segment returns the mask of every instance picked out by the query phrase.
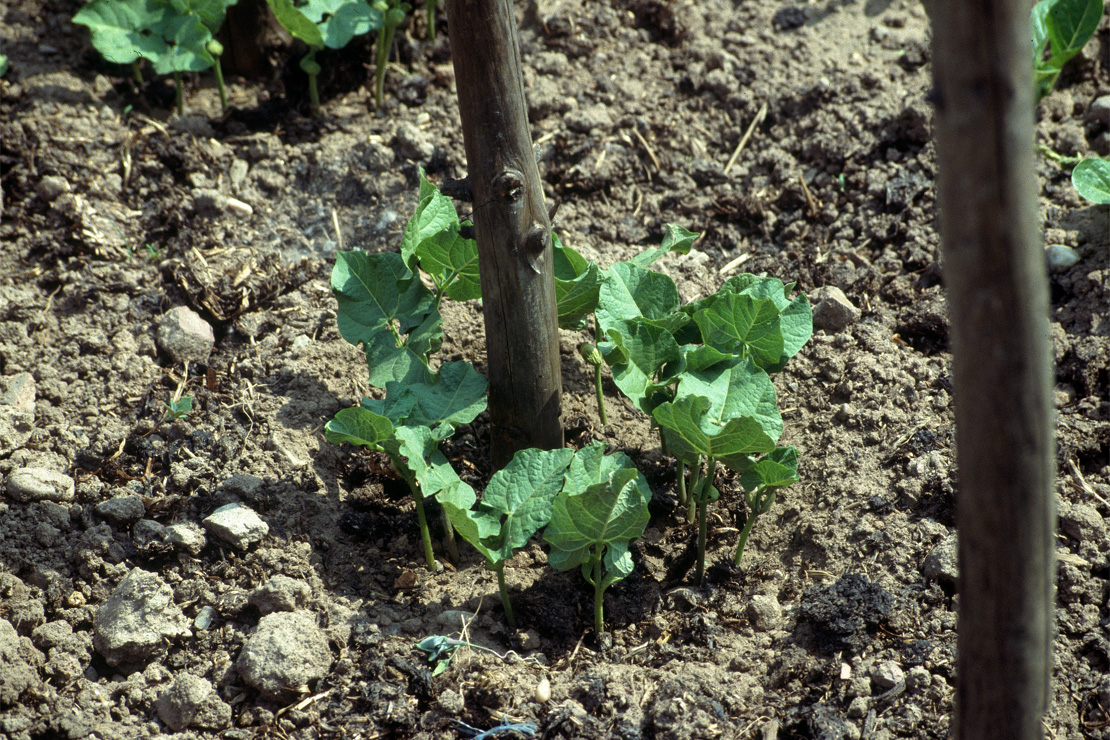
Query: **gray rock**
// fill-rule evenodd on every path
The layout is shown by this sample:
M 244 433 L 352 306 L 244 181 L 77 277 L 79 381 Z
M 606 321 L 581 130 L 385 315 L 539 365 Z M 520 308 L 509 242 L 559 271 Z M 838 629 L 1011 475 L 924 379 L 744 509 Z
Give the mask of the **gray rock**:
M 303 581 L 282 575 L 277 575 L 270 579 L 264 584 L 253 591 L 248 598 L 248 603 L 257 608 L 263 616 L 275 612 L 290 612 L 302 609 L 306 606 L 311 595 L 311 587 Z
M 1080 255 L 1074 248 L 1060 244 L 1052 244 L 1045 247 L 1045 255 L 1049 272 L 1062 272 L 1072 267 L 1078 263 L 1080 259 Z
M 333 658 L 325 635 L 316 624 L 315 616 L 309 611 L 279 612 L 262 617 L 255 632 L 243 646 L 236 664 L 239 674 L 245 683 L 258 690 L 265 699 L 282 700 L 308 690 L 309 684 L 325 676 L 331 665 Z
M 202 528 L 197 524 L 190 522 L 182 522 L 165 527 L 165 537 L 167 542 L 177 550 L 187 552 L 193 555 L 199 554 L 207 544 L 207 539 Z
M 772 630 L 778 627 L 782 619 L 781 606 L 774 595 L 757 594 L 753 596 L 747 607 L 747 614 L 752 623 L 758 630 L 765 631 Z
M 68 502 L 73 500 L 75 495 L 75 484 L 73 479 L 67 475 L 48 469 L 36 467 L 27 467 L 14 470 L 7 478 L 7 492 L 14 500 L 22 502 L 41 501 L 51 501 Z
M 187 619 L 174 602 L 172 589 L 155 574 L 134 568 L 124 579 L 97 611 L 94 621 L 94 647 L 111 666 L 119 666 L 125 669 L 142 666 L 164 655 L 169 644 L 178 638 L 191 636 Z
M 446 629 L 454 631 L 460 630 L 474 619 L 476 613 L 467 611 L 454 609 L 450 609 L 442 612 L 436 617 L 436 624 Z
M 69 182 L 64 177 L 53 175 L 49 175 L 42 177 L 37 188 L 37 193 L 45 202 L 52 202 L 62 195 L 71 192 L 72 188 Z
M 240 550 L 248 548 L 262 539 L 268 532 L 268 525 L 253 510 L 239 503 L 232 503 L 219 508 L 201 523 L 210 534 Z
M 142 518 L 146 512 L 141 496 L 135 495 L 124 495 L 112 498 L 97 504 L 95 508 L 96 514 L 114 525 L 125 526 L 132 524 Z
M 234 474 L 221 485 L 219 490 L 223 493 L 249 498 L 255 495 L 260 489 L 263 483 L 262 479 L 252 475 L 246 474 Z
M 215 340 L 212 327 L 193 310 L 185 306 L 178 306 L 166 312 L 159 323 L 156 337 L 158 346 L 176 363 L 193 362 L 206 362 L 213 348 Z
M 14 627 L 6 619 L 0 619 L 0 707 L 6 707 L 17 703 L 24 691 L 38 684 L 38 675 L 36 669 L 25 659 L 26 647 Z
M 1088 122 L 1096 122 L 1100 123 L 1104 126 L 1110 126 L 1110 95 L 1102 95 L 1091 102 L 1085 117 Z
M 403 156 L 413 161 L 424 162 L 430 160 L 434 153 L 435 146 L 431 141 L 429 133 L 422 130 L 413 123 L 405 121 L 398 124 L 394 140 L 396 147 Z
M 875 667 L 871 674 L 871 680 L 881 693 L 893 688 L 904 681 L 905 675 L 901 667 L 893 661 L 884 661 Z
M 19 411 L 31 414 L 35 412 L 36 386 L 34 378 L 30 373 L 23 372 L 5 379 L 3 392 L 0 396 L 0 405 L 12 406 Z
M 73 631 L 71 625 L 63 620 L 57 620 L 37 626 L 32 632 L 31 638 L 36 647 L 44 651 L 48 651 L 53 648 L 64 644 L 73 639 Z
M 439 705 L 447 714 L 457 716 L 462 714 L 465 709 L 465 703 L 463 695 L 450 689 L 445 689 L 439 695 L 436 700 Z
M 154 703 L 160 719 L 173 731 L 179 732 L 189 727 L 211 730 L 219 730 L 231 726 L 232 712 L 230 705 L 220 699 L 211 683 L 204 678 L 188 673 L 182 673 L 177 675 L 173 683 L 162 692 Z
M 1088 542 L 1099 544 L 1106 536 L 1106 524 L 1096 508 L 1088 504 L 1065 504 L 1060 507 L 1059 515 L 1060 529 L 1070 537 L 1080 542 Z
M 133 525 L 131 537 L 134 545 L 144 551 L 151 548 L 160 548 L 166 544 L 167 540 L 166 527 L 157 521 L 149 519 L 141 519 Z
M 815 329 L 822 329 L 829 333 L 836 333 L 848 327 L 860 318 L 861 312 L 847 297 L 840 288 L 833 286 L 823 286 L 810 291 L 809 298 L 814 305 L 813 312 L 813 324 Z
M 936 544 L 923 563 L 922 570 L 924 576 L 929 580 L 935 580 L 954 585 L 958 584 L 958 542 L 957 537 L 954 533 L 949 535 Z
M 213 217 L 223 214 L 228 208 L 228 197 L 217 190 L 210 188 L 194 188 L 192 192 L 193 202 L 193 210 L 198 216 Z
M 0 449 L 8 451 L 22 448 L 29 441 L 34 429 L 34 416 L 30 413 L 19 411 L 15 406 L 0 405 Z
M 596 129 L 604 133 L 613 127 L 614 121 L 608 107 L 600 104 L 581 107 L 570 111 L 565 114 L 563 120 L 569 130 L 579 133 L 588 133 Z

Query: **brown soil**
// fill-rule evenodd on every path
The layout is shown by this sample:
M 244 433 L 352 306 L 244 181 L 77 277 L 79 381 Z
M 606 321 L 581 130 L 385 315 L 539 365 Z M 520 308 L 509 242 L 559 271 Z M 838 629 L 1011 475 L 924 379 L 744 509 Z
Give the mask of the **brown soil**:
M 173 97 L 161 80 L 136 91 L 120 69 L 106 67 L 70 18 L 81 4 L 69 0 L 0 0 L 0 46 L 13 68 L 0 82 L 0 379 L 35 378 L 33 429 L 16 448 L 0 446 L 0 475 L 33 465 L 66 473 L 78 481 L 74 501 L 26 503 L 0 495 L 0 618 L 14 625 L 33 675 L 18 698 L 0 705 L 0 738 L 144 738 L 172 734 L 155 708 L 171 674 L 190 672 L 210 681 L 233 712 L 230 729 L 188 729 L 177 737 L 461 738 L 455 720 L 486 730 L 504 719 L 531 723 L 542 738 L 757 738 L 847 738 L 948 738 L 953 692 L 957 592 L 929 556 L 954 533 L 953 427 L 943 272 L 938 251 L 927 16 L 913 0 L 788 4 L 641 0 L 541 1 L 521 10 L 523 58 L 536 151 L 564 242 L 609 264 L 657 242 L 667 221 L 704 232 L 695 253 L 660 262 L 687 300 L 717 289 L 729 264 L 812 288 L 839 286 L 863 315 L 840 334 L 818 333 L 777 380 L 788 442 L 799 447 L 802 477 L 757 525 L 740 571 L 726 565 L 745 514 L 728 479 L 712 516 L 710 575 L 704 589 L 692 583 L 691 529 L 673 508 L 674 474 L 643 419 L 608 386 L 611 424 L 601 429 L 576 334 L 564 334 L 565 422 L 570 443 L 602 439 L 632 455 L 654 486 L 653 518 L 634 552 L 637 570 L 607 593 L 608 637 L 593 636 L 590 593 L 578 574 L 552 572 L 538 542 L 517 555 L 507 569 L 523 630 L 504 626 L 495 581 L 472 552 L 438 575 L 423 571 L 411 499 L 372 455 L 326 443 L 321 425 L 366 392 L 363 357 L 339 337 L 327 278 L 338 247 L 394 250 L 414 202 L 419 165 L 435 180 L 466 175 L 448 40 L 424 41 L 421 22 L 400 37 L 382 112 L 372 110 L 364 44 L 324 57 L 323 113 L 310 118 L 295 58 L 264 82 L 230 76 L 232 111 L 222 115 L 210 76 L 188 78 L 185 118 L 166 110 Z M 1058 165 L 1038 161 L 1046 241 L 1076 248 L 1080 262 L 1050 274 L 1058 408 L 1059 577 L 1054 700 L 1045 727 L 1053 739 L 1110 738 L 1110 386 L 1108 210 L 1083 203 Z M 245 596 L 278 574 L 304 581 L 335 656 L 331 670 L 303 697 L 276 703 L 260 697 L 231 667 L 260 616 Z M 124 674 L 91 649 L 96 610 L 135 566 L 159 574 L 190 621 L 210 605 L 215 623 L 169 645 L 160 665 Z M 246 552 L 211 543 L 196 555 L 142 546 L 132 525 L 107 523 L 95 505 L 128 492 L 142 496 L 146 520 L 199 523 L 222 503 L 241 500 L 268 522 L 270 534 Z M 1110 151 L 1110 125 L 1087 114 L 1094 99 L 1108 94 L 1108 24 L 1039 108 L 1038 139 L 1065 154 Z M 215 327 L 215 351 L 183 379 L 195 409 L 181 421 L 158 423 L 184 372 L 156 349 L 155 332 L 164 311 L 189 305 Z M 444 355 L 484 363 L 480 308 L 448 304 Z M 457 610 L 476 614 L 465 634 L 505 657 L 465 649 L 436 677 L 414 643 L 428 635 L 461 633 Z M 479 485 L 488 476 L 482 416 L 447 447 L 459 473 Z M 76 638 L 49 645 L 37 627 L 67 622 Z M 220 207 L 206 188 L 252 205 L 248 219 Z M 725 167 L 746 129 L 764 106 L 767 113 L 730 169 Z M 536 700 L 542 679 L 550 682 L 550 700 Z M 893 662 L 905 680 L 886 687 Z

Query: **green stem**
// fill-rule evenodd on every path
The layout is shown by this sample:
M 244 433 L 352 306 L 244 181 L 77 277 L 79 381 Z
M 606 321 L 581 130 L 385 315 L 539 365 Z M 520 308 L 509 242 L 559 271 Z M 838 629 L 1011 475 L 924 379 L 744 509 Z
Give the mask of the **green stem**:
M 438 0 L 426 0 L 427 8 L 427 17 L 428 23 L 427 36 L 428 40 L 434 41 L 436 37 L 436 12 L 438 4 Z
M 677 481 L 679 504 L 682 508 L 688 505 L 689 496 L 685 476 L 685 465 L 680 459 L 676 464 Z
M 597 402 L 600 421 L 603 427 L 607 425 L 607 417 L 602 385 L 602 367 L 598 364 L 595 368 L 595 385 Z
M 428 570 L 434 572 L 436 571 L 436 563 L 434 555 L 424 507 L 422 493 L 418 484 L 414 481 L 408 481 L 411 490 L 415 500 L 417 515 L 423 543 L 425 557 Z
M 696 574 L 696 579 L 698 584 L 702 583 L 704 579 L 705 565 L 705 555 L 707 536 L 707 503 L 702 502 L 697 504 L 696 509 L 698 525 L 698 537 L 697 541 L 698 555 Z
M 452 562 L 458 563 L 460 557 L 454 528 L 448 516 L 446 509 L 440 507 L 441 520 L 445 530 L 445 545 L 448 556 Z
M 215 60 L 214 71 L 219 93 L 221 104 L 221 109 L 226 112 L 228 105 L 227 96 L 221 62 L 218 56 Z
M 687 511 L 686 518 L 689 523 L 695 522 L 696 510 L 699 500 L 703 478 L 701 473 L 702 463 L 699 455 L 699 461 L 691 467 L 689 479 L 686 484 L 687 496 Z
M 601 570 L 601 555 L 599 551 L 593 565 L 595 600 L 595 631 L 599 634 L 604 633 L 603 599 L 604 589 Z
M 314 113 L 318 112 L 320 103 L 317 78 L 317 74 L 309 74 L 308 78 L 309 82 L 310 105 Z
M 138 85 L 143 85 L 143 79 L 140 66 L 139 59 L 135 59 L 131 64 L 133 76 L 135 81 Z
M 762 513 L 756 505 L 760 498 L 762 490 L 758 487 L 748 499 L 750 512 L 739 537 L 737 549 L 733 564 L 739 567 L 748 538 L 760 513 Z
M 177 113 L 180 117 L 184 114 L 183 103 L 183 87 L 182 76 L 180 72 L 174 72 L 175 90 L 175 100 Z
M 377 42 L 375 80 L 375 98 L 376 106 L 380 108 L 383 103 L 384 97 L 384 78 L 390 45 L 392 44 L 393 29 L 384 25 L 379 31 Z
M 498 563 L 494 569 L 497 576 L 499 589 L 503 606 L 509 625 L 514 629 L 518 627 L 510 600 L 504 573 L 504 561 Z

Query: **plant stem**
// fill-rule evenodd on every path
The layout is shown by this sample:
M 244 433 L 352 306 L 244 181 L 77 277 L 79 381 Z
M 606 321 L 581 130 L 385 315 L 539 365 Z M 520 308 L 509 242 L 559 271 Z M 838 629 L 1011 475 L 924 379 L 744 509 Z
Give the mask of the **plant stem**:
M 696 509 L 698 525 L 698 537 L 697 542 L 698 552 L 698 556 L 696 572 L 696 580 L 699 585 L 703 582 L 705 569 L 705 553 L 707 537 L 707 503 L 702 502 L 697 504 Z
M 746 543 L 756 520 L 760 513 L 754 503 L 758 501 L 761 491 L 757 489 L 749 499 L 748 497 L 750 511 L 738 541 L 737 551 L 734 560 L 734 565 L 739 566 L 742 558 Z
M 133 76 L 136 83 L 141 86 L 143 83 L 143 79 L 140 66 L 139 59 L 136 59 L 131 63 Z
M 375 85 L 375 97 L 376 107 L 380 108 L 383 103 L 384 97 L 384 79 L 386 64 L 388 60 L 389 48 L 392 42 L 393 30 L 383 25 L 378 34 L 376 56 Z
M 701 473 L 702 463 L 699 455 L 699 460 L 695 465 L 691 467 L 690 475 L 686 485 L 687 495 L 687 522 L 692 524 L 695 520 L 696 510 L 699 500 L 703 478 Z
M 417 516 L 423 542 L 424 551 L 427 567 L 429 571 L 435 572 L 436 568 L 436 563 L 434 555 L 424 507 L 422 493 L 418 484 L 414 481 L 408 481 L 411 490 L 415 500 Z
M 175 90 L 175 100 L 177 113 L 180 117 L 184 114 L 183 103 L 183 87 L 182 76 L 180 72 L 174 72 Z
M 497 576 L 499 589 L 503 606 L 509 625 L 514 629 L 518 627 L 510 600 L 504 573 L 504 561 L 498 563 L 497 567 L 494 569 Z
M 446 509 L 440 507 L 441 520 L 445 530 L 445 545 L 449 558 L 454 562 L 458 562 L 460 558 L 454 528 L 447 514 Z
M 593 565 L 595 600 L 595 631 L 599 634 L 604 633 L 603 602 L 604 589 L 602 575 L 602 559 L 600 549 L 595 558 Z
M 428 40 L 434 41 L 436 37 L 436 12 L 438 4 L 438 0 L 426 0 L 427 10 L 427 22 L 428 20 L 427 36 Z
M 318 112 L 320 104 L 317 79 L 317 74 L 309 74 L 308 77 L 309 84 L 310 104 L 314 113 Z
M 226 89 L 223 75 L 221 62 L 219 57 L 216 57 L 214 67 L 214 71 L 219 93 L 221 104 L 221 110 L 226 111 L 228 106 Z
M 676 464 L 677 483 L 679 504 L 682 507 L 687 506 L 689 497 L 685 476 L 685 465 L 680 459 Z
M 596 395 L 600 422 L 604 427 L 608 424 L 605 404 L 602 385 L 602 367 L 598 364 L 595 368 L 595 381 Z

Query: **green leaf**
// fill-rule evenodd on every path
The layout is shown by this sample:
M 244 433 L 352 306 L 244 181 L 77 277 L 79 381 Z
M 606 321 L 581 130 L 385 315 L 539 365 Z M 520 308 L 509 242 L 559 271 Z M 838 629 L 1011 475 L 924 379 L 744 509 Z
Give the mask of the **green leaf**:
M 583 491 L 590 486 L 606 481 L 620 469 L 635 469 L 635 464 L 629 456 L 621 452 L 606 455 L 604 445 L 598 442 L 577 451 L 567 471 L 564 490 L 572 493 Z M 642 497 L 645 505 L 650 502 L 652 495 L 646 479 L 641 476 L 636 479 L 636 486 Z
M 340 410 L 325 426 L 325 436 L 329 442 L 337 444 L 344 442 L 377 450 L 382 450 L 381 443 L 393 437 L 394 424 L 387 418 L 362 407 L 355 407 Z
M 501 557 L 496 539 L 501 530 L 500 517 L 494 513 L 475 509 L 454 500 L 452 489 L 448 494 L 437 497 L 452 525 L 462 538 L 472 545 L 485 559 L 487 567 L 491 569 L 498 563 Z
M 302 41 L 311 48 L 318 50 L 324 47 L 324 39 L 320 28 L 294 5 L 292 0 L 267 0 L 268 5 L 281 25 L 295 38 Z
M 92 43 L 107 61 L 120 64 L 128 64 L 141 57 L 154 61 L 160 58 L 169 48 L 162 34 L 169 20 L 177 15 L 165 0 L 94 0 L 75 14 L 73 18 L 74 23 L 87 26 L 91 30 Z
M 427 353 L 419 351 L 429 343 L 422 341 L 399 345 L 394 334 L 385 328 L 371 335 L 364 345 L 368 374 L 368 383 L 373 387 L 384 388 L 392 381 L 407 383 L 424 383 L 430 378 L 431 372 L 427 366 Z M 428 316 L 428 322 L 431 326 L 427 335 L 419 334 L 422 339 L 436 336 L 433 332 L 438 330 L 438 336 L 442 338 L 442 328 L 439 315 Z
M 647 250 L 632 258 L 629 262 L 640 267 L 647 268 L 664 255 L 670 252 L 676 252 L 682 254 L 689 254 L 693 243 L 701 234 L 690 231 L 677 224 L 669 223 L 664 227 L 664 236 L 660 247 Z
M 743 417 L 753 419 L 770 438 L 776 440 L 782 435 L 783 425 L 773 384 L 767 373 L 756 368 L 749 359 L 723 364 L 718 364 L 704 370 L 689 372 L 681 377 L 676 393 L 676 400 L 692 396 L 709 399 L 710 405 L 706 412 L 706 419 L 717 426 L 723 426 L 731 420 Z
M 704 343 L 724 352 L 737 352 L 750 356 L 757 367 L 775 364 L 783 355 L 784 343 L 779 320 L 779 310 L 770 299 L 761 300 L 745 294 L 725 294 L 692 317 L 700 329 Z
M 634 468 L 623 468 L 611 474 L 606 480 L 589 486 L 584 491 L 572 492 L 565 489 L 555 498 L 551 520 L 543 537 L 552 546 L 548 562 L 559 571 L 566 571 L 578 566 L 587 566 L 593 557 L 601 556 L 607 572 L 603 577 L 603 588 L 631 573 L 631 561 L 627 547 L 630 541 L 641 536 L 649 520 L 647 505 L 639 489 L 637 479 L 643 476 Z M 591 576 L 584 567 L 584 574 L 589 581 Z
M 236 4 L 238 0 L 170 0 L 172 6 L 181 15 L 191 14 L 196 15 L 209 30 L 214 34 L 218 32 L 222 26 L 226 16 L 227 8 Z
M 558 320 L 560 328 L 573 329 L 584 328 L 584 318 L 597 309 L 600 294 L 601 272 L 596 264 L 588 261 L 572 248 L 564 246 L 558 236 L 553 233 L 553 259 Z
M 170 74 L 175 72 L 202 71 L 214 65 L 215 59 L 208 50 L 208 44 L 212 39 L 211 32 L 196 15 L 176 17 L 167 23 L 164 32 L 168 47 L 167 51 L 154 61 L 154 69 L 159 74 Z
M 458 229 L 459 220 L 452 200 L 441 193 L 436 186 L 425 177 L 423 169 L 419 171 L 420 189 L 418 204 L 414 213 L 407 223 L 403 236 L 400 250 L 404 263 L 409 270 L 413 270 L 418 250 L 425 240 L 433 238 L 439 234 Z
M 10 64 L 7 55 L 0 54 L 0 77 L 2 77 L 8 72 L 10 68 Z
M 1072 183 L 1081 196 L 1092 203 L 1102 205 L 1110 204 L 1110 160 L 1103 158 L 1087 158 L 1078 163 L 1072 171 Z
M 554 499 L 563 487 L 565 472 L 575 454 L 571 449 L 559 449 L 547 451 L 527 449 L 518 452 L 506 467 L 494 474 L 482 498 L 479 509 L 503 517 L 500 532 L 499 560 L 511 558 L 513 550 L 524 546 L 533 535 L 551 520 Z
M 411 425 L 422 425 L 434 428 L 445 422 L 453 426 L 473 421 L 486 407 L 487 380 L 476 371 L 471 363 L 463 361 L 443 363 L 438 372 L 425 383 L 390 382 L 386 384 L 387 399 L 395 397 L 405 400 L 397 401 L 393 409 L 407 409 L 405 423 Z
M 610 364 L 614 382 L 623 393 L 643 412 L 649 414 L 654 406 L 653 392 L 657 390 L 656 376 L 666 364 L 680 360 L 681 354 L 679 346 L 669 331 L 649 323 L 640 317 L 623 323 L 624 333 L 614 329 L 609 332 L 610 340 L 599 347 L 605 360 Z
M 1050 6 L 1044 21 L 1050 42 L 1052 57 L 1065 56 L 1069 59 L 1079 52 L 1083 46 L 1094 34 L 1105 11 L 1102 0 L 1054 0 Z
M 700 456 L 714 457 L 733 470 L 744 473 L 754 462 L 751 456 L 772 450 L 775 446 L 775 439 L 766 433 L 758 420 L 752 417 L 733 418 L 722 424 L 709 417 L 710 399 L 700 396 L 686 396 L 675 401 L 664 403 L 654 410 L 653 417 L 661 428 L 668 450 L 677 458 L 688 464 L 698 464 Z
M 672 324 L 678 322 L 685 323 L 685 316 L 677 320 L 675 312 L 681 303 L 676 286 L 670 277 L 627 262 L 619 262 L 603 272 L 599 301 L 596 316 L 602 330 L 607 334 L 610 329 L 621 329 L 624 322 L 641 317 L 655 321 L 673 331 Z
M 457 223 L 446 230 L 436 233 L 422 240 L 417 246 L 414 253 L 422 269 L 433 277 L 437 285 L 447 284 L 446 295 L 457 301 L 473 300 L 481 297 L 478 248 L 475 240 L 461 237 Z
M 797 465 L 797 450 L 792 446 L 777 447 L 759 460 L 746 472 L 742 475 L 740 481 L 743 488 L 747 491 L 752 491 L 758 488 L 783 488 L 798 482 Z
M 299 7 L 305 17 L 318 26 L 325 47 L 336 49 L 344 48 L 355 36 L 378 30 L 383 25 L 383 15 L 364 0 L 310 0 Z
M 391 253 L 369 254 L 360 251 L 338 252 L 331 278 L 331 285 L 338 304 L 337 321 L 341 335 L 352 345 L 371 341 L 381 329 L 388 329 L 394 321 L 398 330 L 403 333 L 420 326 L 435 311 L 434 296 L 406 267 L 400 255 Z

